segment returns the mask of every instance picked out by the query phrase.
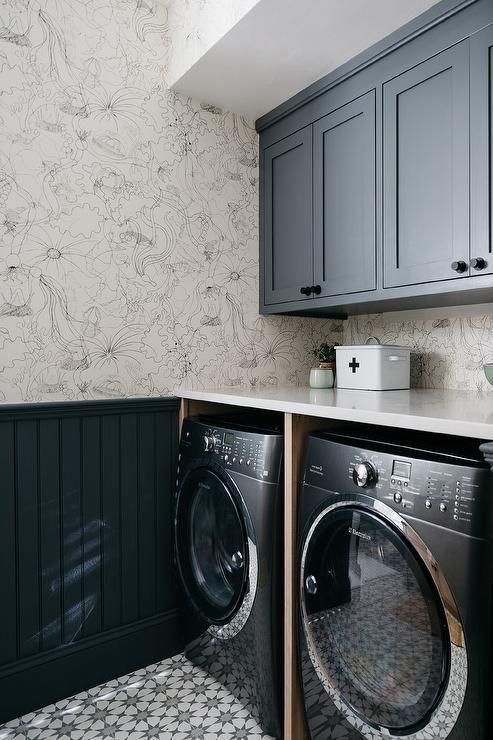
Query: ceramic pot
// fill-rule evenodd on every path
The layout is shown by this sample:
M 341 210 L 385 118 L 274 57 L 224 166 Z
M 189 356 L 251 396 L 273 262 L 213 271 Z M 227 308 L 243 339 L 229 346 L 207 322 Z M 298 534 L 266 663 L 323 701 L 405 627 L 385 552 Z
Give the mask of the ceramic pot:
M 333 363 L 322 363 L 319 367 L 310 369 L 310 388 L 332 388 L 334 385 L 334 374 Z
M 483 367 L 486 378 L 491 385 L 493 385 L 493 363 L 488 363 L 484 365 L 483 366 Z

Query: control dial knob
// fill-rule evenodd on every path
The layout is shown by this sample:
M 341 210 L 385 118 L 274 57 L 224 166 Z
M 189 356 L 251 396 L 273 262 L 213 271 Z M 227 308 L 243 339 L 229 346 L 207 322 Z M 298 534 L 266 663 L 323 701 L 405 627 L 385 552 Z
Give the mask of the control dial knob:
M 214 451 L 215 437 L 211 434 L 205 434 L 204 437 L 204 448 L 206 452 L 210 452 Z
M 374 465 L 370 462 L 364 462 L 355 465 L 353 471 L 353 481 L 360 487 L 368 487 L 377 481 L 377 472 Z

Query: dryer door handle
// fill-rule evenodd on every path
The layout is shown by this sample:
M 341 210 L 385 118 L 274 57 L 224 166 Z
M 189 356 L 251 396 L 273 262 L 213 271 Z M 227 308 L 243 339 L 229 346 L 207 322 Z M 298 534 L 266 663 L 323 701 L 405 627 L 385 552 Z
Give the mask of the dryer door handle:
M 311 575 L 309 575 L 305 580 L 305 586 L 307 593 L 311 595 L 315 595 L 317 593 L 318 589 L 318 585 L 315 576 Z
M 232 565 L 235 570 L 239 570 L 243 567 L 244 563 L 244 560 L 243 555 L 240 551 L 236 551 L 231 557 L 231 561 Z

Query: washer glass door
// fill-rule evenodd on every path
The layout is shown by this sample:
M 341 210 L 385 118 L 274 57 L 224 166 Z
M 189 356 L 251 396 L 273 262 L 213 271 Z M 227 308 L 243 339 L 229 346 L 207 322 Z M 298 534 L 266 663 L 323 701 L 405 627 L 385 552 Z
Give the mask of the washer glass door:
M 177 553 L 184 586 L 197 610 L 209 622 L 219 624 L 228 621 L 240 605 L 246 585 L 248 570 L 248 549 L 244 521 L 233 493 L 222 478 L 206 467 L 194 470 L 186 479 L 179 493 L 176 518 Z
M 331 511 L 321 517 L 305 547 L 302 590 L 302 611 L 310 658 L 325 689 L 340 708 L 347 707 L 369 725 L 399 734 L 407 734 L 424 726 L 443 695 L 448 675 L 450 650 L 445 615 L 438 594 L 425 566 L 401 534 L 382 518 L 354 505 Z

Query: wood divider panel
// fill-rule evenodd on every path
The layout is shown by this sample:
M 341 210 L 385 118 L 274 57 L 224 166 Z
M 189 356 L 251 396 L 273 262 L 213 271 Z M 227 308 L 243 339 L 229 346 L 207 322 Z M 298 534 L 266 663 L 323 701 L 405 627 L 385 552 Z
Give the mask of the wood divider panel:
M 234 406 L 212 402 L 188 399 L 181 399 L 181 402 L 179 416 L 179 421 L 180 435 L 183 422 L 186 417 L 208 414 L 212 415 L 226 412 L 231 413 L 235 410 Z M 241 413 L 243 407 L 238 407 L 238 412 Z
M 283 700 L 284 710 L 284 740 L 307 740 L 308 732 L 305 721 L 302 692 L 298 667 L 297 632 L 297 586 L 296 581 L 297 559 L 297 530 L 298 504 L 300 485 L 303 475 L 303 461 L 306 438 L 311 432 L 330 427 L 331 422 L 326 419 L 285 413 L 284 442 L 284 555 L 284 692 Z

